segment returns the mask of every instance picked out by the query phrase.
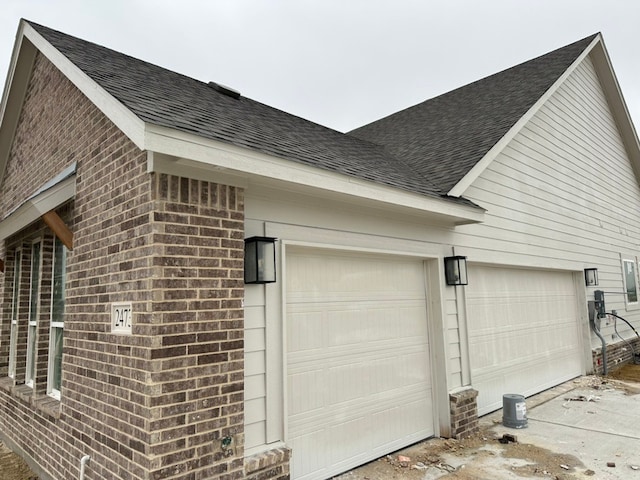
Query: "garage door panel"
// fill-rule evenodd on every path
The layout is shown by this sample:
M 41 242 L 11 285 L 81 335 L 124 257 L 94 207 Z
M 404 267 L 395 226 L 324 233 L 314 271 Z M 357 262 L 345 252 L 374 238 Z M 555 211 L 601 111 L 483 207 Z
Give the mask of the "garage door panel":
M 553 297 L 541 295 L 527 301 L 523 301 L 515 296 L 504 298 L 478 298 L 474 296 L 468 296 L 469 303 L 468 308 L 469 318 L 473 318 L 475 331 L 481 332 L 486 329 L 488 334 L 493 331 L 514 328 L 520 328 L 538 324 L 549 325 L 548 319 L 550 315 L 559 322 L 575 322 L 575 296 L 557 296 Z M 495 319 L 499 319 L 498 324 Z
M 538 270 L 524 270 L 472 265 L 470 276 L 473 280 L 466 289 L 467 307 L 467 324 L 471 365 L 472 383 L 479 392 L 478 399 L 479 414 L 483 414 L 502 407 L 502 397 L 506 392 L 530 395 L 551 387 L 582 374 L 581 346 L 578 325 L 577 302 L 573 277 L 570 272 Z
M 287 299 L 288 443 L 292 449 L 292 474 L 295 479 L 323 479 L 434 434 L 423 262 L 382 256 L 303 249 L 287 254 Z M 320 452 L 315 447 L 324 445 Z
M 401 353 L 394 347 L 384 350 L 363 353 L 353 352 L 340 358 L 327 353 L 319 357 L 308 357 L 306 361 L 301 361 L 289 368 L 289 383 L 291 411 L 297 413 L 303 407 L 299 407 L 302 398 L 309 397 L 310 409 L 316 408 L 322 398 L 324 405 L 334 407 L 338 403 L 354 398 L 372 398 L 376 395 L 390 391 L 395 397 L 399 388 L 406 389 L 414 385 L 429 385 L 428 366 L 428 354 L 423 345 L 407 345 Z M 319 363 L 323 367 L 318 369 Z M 306 391 L 308 395 L 301 394 Z
M 295 302 L 299 298 L 313 298 L 317 292 L 321 292 L 321 297 L 331 301 L 347 298 L 371 298 L 366 292 L 382 295 L 383 299 L 391 296 L 399 298 L 423 295 L 420 285 L 424 285 L 422 265 L 413 260 L 396 257 L 377 257 L 358 254 L 333 252 L 329 255 L 319 250 L 309 249 L 306 253 L 299 249 L 296 253 L 296 265 L 286 265 L 289 276 L 287 283 L 291 296 L 287 299 Z M 367 285 L 367 289 L 363 290 L 361 285 Z
M 510 366 L 497 373 L 493 370 L 477 373 L 474 377 L 474 385 L 477 379 L 478 384 L 483 386 L 479 389 L 478 405 L 484 405 L 485 412 L 502 408 L 502 396 L 506 393 L 515 393 L 529 396 L 557 385 L 576 376 L 573 372 L 578 371 L 582 368 L 580 360 L 572 354 L 567 354 L 563 356 L 558 356 L 533 363 L 518 363 Z M 558 368 L 558 364 L 562 364 L 562 368 Z
M 401 425 L 408 426 L 412 429 L 417 426 L 419 430 L 432 428 L 431 415 L 424 415 L 424 395 L 430 395 L 430 390 L 418 385 L 405 389 L 401 403 L 394 392 L 387 391 L 362 399 L 352 398 L 331 404 L 325 395 L 322 404 L 330 406 L 332 414 L 331 418 L 327 420 L 326 410 L 320 407 L 316 408 L 303 409 L 297 414 L 289 413 L 289 436 L 294 437 L 303 436 L 310 432 L 321 430 L 325 426 L 339 425 L 360 418 L 367 418 L 374 429 L 405 428 Z M 394 419 L 391 425 L 371 421 L 373 417 L 380 417 L 393 410 L 398 414 L 393 417 L 385 417 L 390 420 Z M 397 437 L 386 437 L 385 442 L 397 440 Z M 306 402 L 311 407 L 312 402 Z M 340 442 L 339 438 L 334 442 Z M 415 412 L 416 416 L 412 416 Z
M 498 368 L 503 367 L 507 368 L 512 364 L 521 365 L 538 361 L 542 361 L 549 357 L 554 358 L 565 356 L 568 349 L 570 355 L 579 355 L 580 350 L 575 342 L 567 344 L 566 339 L 572 337 L 576 331 L 575 324 L 566 324 L 546 327 L 542 325 L 531 328 L 517 329 L 509 329 L 491 334 L 474 337 L 473 342 L 470 342 L 470 347 L 474 354 L 473 368 L 477 371 L 488 368 Z M 517 351 L 514 350 L 514 336 L 521 338 Z
M 408 338 L 416 335 L 423 336 L 427 333 L 427 323 L 416 323 L 415 318 L 425 318 L 425 300 L 403 300 L 392 302 L 377 301 L 357 302 L 345 305 L 321 303 L 289 304 L 287 314 L 292 321 L 305 326 L 295 330 L 289 337 L 289 351 L 302 350 L 348 344 L 356 344 L 365 341 L 377 341 Z
M 495 324 L 501 322 L 500 315 L 492 315 L 491 321 L 493 325 L 483 328 L 478 325 L 473 326 L 474 336 L 490 338 L 494 336 L 507 335 L 512 335 L 520 332 L 524 335 L 534 335 L 542 330 L 544 331 L 545 335 L 554 332 L 562 334 L 566 333 L 566 329 L 575 330 L 575 317 L 566 318 L 555 315 L 552 323 L 541 315 L 537 316 L 535 320 L 516 323 L 512 321 L 514 314 L 503 318 L 502 322 L 497 328 Z M 472 310 L 471 315 L 475 314 Z M 478 318 L 471 316 L 469 318 Z
M 298 414 L 289 416 L 289 433 L 294 447 L 298 447 L 299 438 L 325 427 L 337 426 L 364 417 L 371 427 L 377 430 L 393 431 L 397 433 L 392 436 L 382 435 L 384 442 L 372 446 L 365 443 L 371 439 L 362 439 L 354 435 L 335 438 L 331 441 L 341 448 L 355 444 L 360 451 L 370 454 L 373 447 L 382 447 L 389 442 L 405 442 L 408 435 L 424 435 L 422 439 L 433 434 L 433 426 L 430 414 L 425 416 L 425 408 L 424 395 L 430 395 L 430 390 L 416 389 L 404 395 L 401 404 L 397 398 L 386 395 L 370 399 L 365 402 L 360 402 L 356 399 L 338 404 L 333 407 L 332 418 L 329 422 L 325 413 L 320 409 L 306 411 Z M 379 418 L 387 418 L 389 423 L 379 423 Z M 305 451 L 298 449 L 298 456 L 301 457 Z

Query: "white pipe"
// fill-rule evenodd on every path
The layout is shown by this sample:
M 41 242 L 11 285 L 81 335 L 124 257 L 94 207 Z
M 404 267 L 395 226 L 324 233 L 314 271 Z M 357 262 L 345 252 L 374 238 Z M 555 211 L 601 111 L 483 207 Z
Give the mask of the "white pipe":
M 80 475 L 79 480 L 84 480 L 85 469 L 85 465 L 89 462 L 91 457 L 88 455 L 86 455 L 81 458 L 80 463 Z

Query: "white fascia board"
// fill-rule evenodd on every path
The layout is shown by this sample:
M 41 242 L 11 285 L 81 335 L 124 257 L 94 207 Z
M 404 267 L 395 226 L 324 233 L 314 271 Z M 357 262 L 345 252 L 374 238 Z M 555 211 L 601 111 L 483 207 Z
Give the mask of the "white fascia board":
M 591 43 L 554 83 L 538 100 L 509 130 L 461 180 L 448 192 L 448 196 L 460 197 L 481 174 L 498 155 L 511 141 L 538 111 L 542 106 L 557 90 L 560 86 L 586 57 L 596 44 L 601 43 L 601 36 L 599 33 Z
M 41 216 L 63 204 L 75 196 L 76 188 L 75 175 L 73 175 L 28 200 L 10 214 L 7 218 L 0 222 L 0 241 L 18 232 L 40 218 Z
M 253 182 L 260 178 L 274 179 L 296 185 L 315 188 L 381 202 L 449 217 L 454 224 L 477 223 L 484 221 L 484 210 L 417 194 L 391 187 L 306 165 L 217 141 L 159 126 L 147 125 L 145 144 L 146 150 L 198 163 L 205 169 L 213 169 L 219 174 L 226 174 L 235 178 L 244 176 Z M 164 165 L 162 173 L 169 173 Z M 159 162 L 156 168 L 160 168 Z M 155 168 L 150 165 L 149 169 Z
M 185 177 L 242 188 L 247 188 L 249 185 L 249 181 L 246 175 L 236 175 L 224 168 L 208 166 L 200 162 L 166 155 L 151 151 L 147 151 L 147 173 L 152 172 Z
M 41 36 L 41 35 L 22 19 L 23 35 L 54 65 L 100 110 L 141 150 L 144 150 L 144 122 L 94 81 Z

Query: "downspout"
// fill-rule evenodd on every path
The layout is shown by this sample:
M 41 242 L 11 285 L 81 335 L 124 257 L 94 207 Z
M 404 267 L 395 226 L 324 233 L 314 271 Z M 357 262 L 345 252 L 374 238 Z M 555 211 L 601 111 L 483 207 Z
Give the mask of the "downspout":
M 606 342 L 595 324 L 595 318 L 594 320 L 595 315 L 592 316 L 590 311 L 590 325 L 592 330 L 598 337 L 601 341 L 602 347 L 603 369 L 603 375 L 607 375 L 608 372 L 607 363 Z
M 84 480 L 85 468 L 86 464 L 89 462 L 91 457 L 88 455 L 86 455 L 81 458 L 80 463 L 80 473 L 79 480 Z

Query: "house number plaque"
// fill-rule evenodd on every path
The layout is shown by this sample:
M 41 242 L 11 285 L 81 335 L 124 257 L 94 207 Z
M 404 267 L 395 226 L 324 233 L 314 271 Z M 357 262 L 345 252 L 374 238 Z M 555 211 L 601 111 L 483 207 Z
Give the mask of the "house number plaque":
M 131 302 L 121 302 L 119 303 L 112 303 L 111 307 L 112 323 L 112 333 L 127 334 L 132 334 L 132 306 Z

